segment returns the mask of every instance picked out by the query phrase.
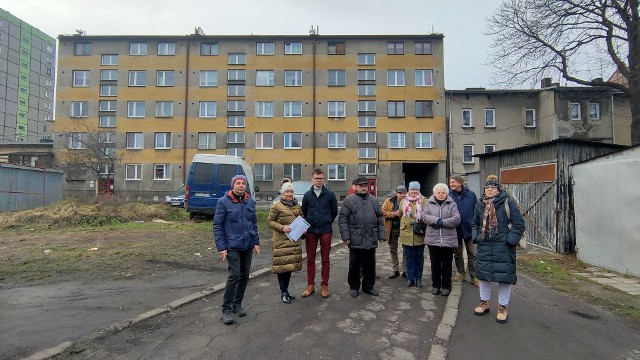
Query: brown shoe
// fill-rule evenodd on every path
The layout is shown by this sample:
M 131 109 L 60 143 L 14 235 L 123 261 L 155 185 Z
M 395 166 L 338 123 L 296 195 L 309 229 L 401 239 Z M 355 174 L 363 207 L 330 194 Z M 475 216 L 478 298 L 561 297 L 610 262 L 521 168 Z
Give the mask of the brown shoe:
M 479 287 L 480 284 L 479 280 L 475 277 L 471 277 L 471 282 L 475 287 Z
M 456 282 L 462 282 L 466 276 L 466 273 L 464 272 L 459 272 L 454 276 L 453 281 Z
M 506 323 L 507 321 L 508 314 L 507 311 L 507 307 L 502 305 L 499 305 L 497 317 L 496 315 L 496 321 L 499 323 Z
M 306 290 L 301 294 L 302 298 L 305 298 L 309 296 L 315 292 L 315 286 L 313 285 L 308 285 Z
M 479 305 L 474 309 L 474 314 L 480 316 L 484 315 L 489 312 L 490 312 L 490 307 L 488 301 L 481 301 Z
M 328 298 L 330 296 L 330 292 L 328 286 L 322 285 L 321 288 L 321 297 L 326 298 Z

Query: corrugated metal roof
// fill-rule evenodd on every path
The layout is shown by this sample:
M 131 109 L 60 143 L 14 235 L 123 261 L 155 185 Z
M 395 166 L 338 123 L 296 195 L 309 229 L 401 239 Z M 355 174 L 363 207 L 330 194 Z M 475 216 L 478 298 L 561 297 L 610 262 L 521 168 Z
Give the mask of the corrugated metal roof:
M 595 147 L 608 147 L 612 148 L 625 149 L 629 146 L 614 144 L 591 141 L 566 138 L 562 139 L 557 139 L 545 142 L 538 143 L 509 149 L 505 149 L 497 151 L 490 153 L 479 154 L 473 155 L 473 157 L 484 158 L 503 154 L 508 153 L 525 151 L 531 149 L 537 148 L 553 144 L 561 143 L 568 144 L 585 145 L 589 145 Z

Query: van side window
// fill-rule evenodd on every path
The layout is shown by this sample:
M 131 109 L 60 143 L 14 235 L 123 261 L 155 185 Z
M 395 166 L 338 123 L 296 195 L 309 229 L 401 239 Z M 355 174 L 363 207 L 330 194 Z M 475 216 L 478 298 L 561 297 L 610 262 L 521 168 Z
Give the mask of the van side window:
M 234 176 L 238 174 L 236 170 L 237 166 L 238 165 L 230 164 L 219 164 L 218 169 L 218 182 L 216 183 L 223 185 L 230 185 L 231 180 Z
M 196 163 L 194 173 L 194 184 L 211 184 L 213 177 L 213 164 L 203 163 Z

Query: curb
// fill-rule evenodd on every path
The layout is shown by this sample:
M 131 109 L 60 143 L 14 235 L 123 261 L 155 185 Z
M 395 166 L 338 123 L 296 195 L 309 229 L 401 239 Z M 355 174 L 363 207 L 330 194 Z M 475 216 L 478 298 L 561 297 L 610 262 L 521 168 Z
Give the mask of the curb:
M 443 316 L 440 323 L 437 328 L 436 333 L 432 341 L 432 344 L 430 352 L 428 356 L 428 360 L 444 360 L 448 357 L 447 346 L 456 322 L 458 313 L 460 300 L 462 293 L 462 282 L 452 282 L 452 291 L 448 298 Z

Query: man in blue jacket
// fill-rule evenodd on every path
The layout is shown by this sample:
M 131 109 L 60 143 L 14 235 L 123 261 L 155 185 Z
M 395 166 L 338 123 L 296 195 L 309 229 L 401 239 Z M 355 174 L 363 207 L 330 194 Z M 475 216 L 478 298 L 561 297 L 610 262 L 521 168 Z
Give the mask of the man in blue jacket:
M 229 274 L 227 279 L 222 308 L 222 323 L 229 325 L 234 323 L 232 312 L 241 317 L 245 316 L 246 312 L 241 306 L 248 281 L 252 258 L 252 251 L 260 255 L 259 238 L 257 224 L 256 203 L 246 191 L 248 184 L 247 178 L 242 175 L 235 175 L 231 181 L 232 190 L 218 200 L 213 222 L 213 231 L 217 250 L 223 261 L 227 261 Z
M 464 186 L 464 179 L 458 175 L 452 175 L 449 180 L 450 194 L 451 198 L 456 202 L 461 219 L 460 223 L 457 228 L 458 244 L 454 255 L 457 271 L 453 281 L 462 282 L 466 276 L 463 253 L 463 245 L 467 252 L 468 268 L 472 284 L 477 287 L 479 286 L 479 281 L 476 276 L 476 259 L 477 249 L 472 240 L 472 225 L 477 197 L 475 193 Z

